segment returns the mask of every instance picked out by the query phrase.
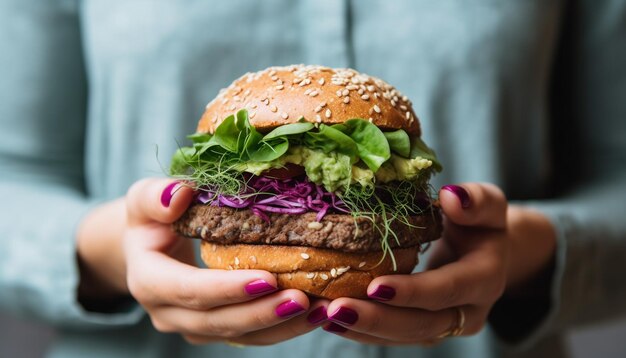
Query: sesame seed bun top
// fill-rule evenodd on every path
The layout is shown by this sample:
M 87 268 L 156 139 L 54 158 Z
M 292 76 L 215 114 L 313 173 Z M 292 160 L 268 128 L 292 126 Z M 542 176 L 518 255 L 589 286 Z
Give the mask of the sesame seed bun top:
M 332 124 L 340 123 L 353 118 L 361 118 L 367 120 L 384 129 L 403 129 L 413 135 L 421 136 L 420 123 L 413 110 L 411 101 L 392 86 L 378 78 L 363 74 L 351 69 L 336 69 L 319 66 L 292 65 L 284 67 L 273 67 L 254 73 L 248 73 L 236 80 L 228 87 L 220 91 L 219 95 L 206 106 L 206 110 L 198 125 L 198 132 L 212 133 L 224 118 L 242 109 L 248 109 L 250 123 L 259 129 L 269 129 L 282 125 L 296 122 L 302 117 L 308 122 Z

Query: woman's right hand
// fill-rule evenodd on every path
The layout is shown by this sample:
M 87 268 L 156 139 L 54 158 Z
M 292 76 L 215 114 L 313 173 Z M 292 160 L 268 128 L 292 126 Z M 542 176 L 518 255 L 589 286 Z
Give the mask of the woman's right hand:
M 297 289 L 277 290 L 276 278 L 268 271 L 254 270 L 239 270 L 231 271 L 196 268 L 192 240 L 178 237 L 172 230 L 170 224 L 180 217 L 192 201 L 193 193 L 191 189 L 164 179 L 145 179 L 136 183 L 129 189 L 125 202 L 127 217 L 122 243 L 126 275 L 127 290 L 147 311 L 155 328 L 161 332 L 180 333 L 189 343 L 202 344 L 219 341 L 227 341 L 235 343 L 261 345 L 277 343 L 305 333 L 316 328 L 319 324 L 310 324 L 304 312 L 317 310 L 311 316 L 319 316 L 324 309 L 322 300 L 312 305 L 305 294 Z

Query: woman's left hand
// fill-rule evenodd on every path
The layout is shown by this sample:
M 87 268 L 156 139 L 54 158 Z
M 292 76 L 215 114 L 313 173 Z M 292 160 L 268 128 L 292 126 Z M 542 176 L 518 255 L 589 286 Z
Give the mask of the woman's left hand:
M 441 208 L 444 215 L 444 232 L 442 238 L 434 245 L 429 262 L 429 270 L 409 275 L 392 275 L 379 277 L 372 281 L 368 288 L 368 294 L 372 300 L 361 300 L 349 298 L 340 298 L 328 303 L 329 322 L 323 328 L 346 338 L 365 343 L 387 345 L 416 344 L 430 345 L 447 336 L 470 335 L 479 332 L 484 325 L 491 308 L 506 290 L 518 288 L 530 282 L 548 268 L 556 246 L 553 228 L 546 218 L 537 212 L 508 205 L 505 196 L 499 188 L 490 184 L 467 183 L 460 186 L 452 185 L 443 187 L 440 193 Z

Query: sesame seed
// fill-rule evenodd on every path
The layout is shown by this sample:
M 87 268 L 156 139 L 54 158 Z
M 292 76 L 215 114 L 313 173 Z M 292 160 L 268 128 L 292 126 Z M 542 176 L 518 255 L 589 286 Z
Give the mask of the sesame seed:
M 321 104 L 320 102 L 320 107 L 322 107 L 322 108 L 326 106 L 327 103 L 326 102 L 322 102 Z
M 411 113 L 408 111 L 405 113 L 406 117 L 407 120 L 411 118 Z
M 350 98 L 351 97 L 347 96 L 345 98 L 344 96 L 343 103 L 348 104 L 350 102 Z
M 269 98 L 266 98 L 261 101 L 266 105 L 269 105 Z
M 373 118 L 371 117 L 369 117 L 368 121 L 371 123 L 373 123 Z
M 248 89 L 244 92 L 244 96 L 249 96 L 251 94 L 251 90 L 249 89 Z
M 288 273 L 287 276 L 288 279 L 291 280 L 292 280 L 292 276 L 293 277 L 291 273 Z
M 318 113 L 316 116 L 316 121 L 319 123 L 323 122 L 322 121 L 322 119 L 320 115 Z
M 252 118 L 250 119 L 254 118 L 255 114 L 256 116 L 256 111 L 251 111 L 249 114 L 249 118 Z
M 318 81 L 318 82 L 320 85 L 324 85 L 325 81 L 325 80 L 324 78 L 320 78 Z
M 337 274 L 340 275 L 341 275 L 346 272 L 349 271 L 350 267 L 351 266 L 346 266 L 348 267 L 341 267 L 337 269 Z
M 364 88 L 360 88 L 358 91 L 359 96 L 360 95 L 363 95 L 365 91 L 362 89 Z
M 232 98 L 237 102 L 241 102 L 241 98 L 237 95 L 236 95 Z
M 367 85 L 367 90 L 370 92 L 374 92 L 375 90 L 375 86 L 371 85 L 369 85 L 368 87 Z
M 362 99 L 366 101 L 369 100 L 370 96 L 369 98 L 369 95 L 365 94 L 361 96 L 361 100 Z
M 303 258 L 301 259 L 307 260 L 311 257 L 306 253 L 303 252 L 299 255 Z
M 375 112 L 380 114 L 381 112 L 381 110 L 379 106 L 377 105 L 375 105 L 374 104 L 373 109 Z
M 270 108 L 271 111 L 275 113 L 276 111 L 277 113 L 277 109 L 276 105 L 271 105 Z
M 272 81 L 277 81 L 278 79 L 279 78 L 275 75 L 271 76 L 271 78 Z
M 250 261 L 251 261 L 255 264 L 257 263 L 257 259 L 256 256 L 252 255 L 249 257 Z
M 275 82 L 277 82 L 277 84 L 282 85 L 284 83 L 283 80 L 279 79 Z
M 306 277 L 310 279 L 314 278 L 315 274 L 311 272 L 310 272 L 306 274 Z
M 327 109 L 325 112 L 325 114 L 326 118 L 330 118 L 332 114 L 330 109 Z
M 276 70 L 271 70 L 269 74 L 271 76 L 277 75 L 275 74 L 277 73 Z
M 336 93 L 337 96 L 340 97 L 342 96 L 342 91 L 341 90 L 337 90 Z
M 348 96 L 349 95 L 349 91 L 348 89 L 344 89 L 342 92 L 343 97 L 344 96 Z
M 294 78 L 292 82 L 295 84 L 297 84 L 301 82 L 302 80 L 302 78 Z
M 280 84 L 282 85 L 278 85 L 275 87 L 277 90 L 281 90 L 284 89 L 284 85 Z
M 234 262 L 236 267 L 237 266 L 240 264 L 240 261 L 238 257 L 235 257 Z
M 374 95 L 375 98 L 379 98 L 379 96 L 380 96 L 378 92 L 375 92 Z
M 313 90 L 312 88 L 308 88 L 310 89 L 305 90 L 304 94 L 307 95 L 309 95 Z
M 406 111 L 408 109 L 406 105 L 400 105 L 401 110 Z
M 334 268 L 332 268 L 330 272 L 332 278 L 333 276 L 333 278 L 337 277 L 337 270 Z
M 396 105 L 396 101 L 392 100 L 391 99 L 391 104 L 394 108 Z
M 402 96 L 402 100 L 405 102 L 409 102 L 409 100 L 407 96 Z
M 308 223 L 307 226 L 309 229 L 318 230 L 322 228 L 324 226 L 319 222 L 313 221 Z
M 329 276 L 323 273 L 319 275 L 321 276 L 320 277 L 324 280 L 328 280 Z
M 284 119 L 288 119 L 289 115 L 285 112 L 284 111 L 281 115 L 282 118 Z
M 365 266 L 366 264 L 366 262 L 364 261 L 360 263 L 359 263 L 358 267 L 361 268 Z
M 315 113 L 319 113 L 322 109 L 322 107 L 320 106 L 318 106 L 314 109 Z
M 311 97 L 314 97 L 318 95 L 318 91 L 317 90 L 313 90 L 313 91 L 309 93 L 310 98 Z

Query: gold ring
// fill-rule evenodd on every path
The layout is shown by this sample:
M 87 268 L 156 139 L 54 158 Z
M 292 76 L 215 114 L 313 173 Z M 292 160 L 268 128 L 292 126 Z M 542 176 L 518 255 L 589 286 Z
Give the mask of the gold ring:
M 231 340 L 226 340 L 225 343 L 229 346 L 237 348 L 244 348 L 247 346 L 242 344 L 230 341 Z
M 464 330 L 465 320 L 465 313 L 461 307 L 455 307 L 456 313 L 456 320 L 451 327 L 451 328 L 436 337 L 439 339 L 450 337 L 456 337 L 462 335 Z

